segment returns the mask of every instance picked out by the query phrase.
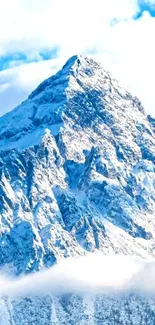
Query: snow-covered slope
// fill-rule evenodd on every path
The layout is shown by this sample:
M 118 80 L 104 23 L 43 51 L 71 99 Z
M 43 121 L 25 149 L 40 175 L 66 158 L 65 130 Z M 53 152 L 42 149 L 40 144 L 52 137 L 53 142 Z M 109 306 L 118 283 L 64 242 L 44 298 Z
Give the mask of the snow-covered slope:
M 99 250 L 107 254 L 112 252 L 131 255 L 132 254 L 144 257 L 155 256 L 155 247 L 154 243 L 155 233 L 155 144 L 154 121 L 151 117 L 147 117 L 140 101 L 129 93 L 98 63 L 82 56 L 73 56 L 56 75 L 44 81 L 29 97 L 26 101 L 12 111 L 0 118 L 0 263 L 0 267 L 16 274 L 38 270 L 43 266 L 51 266 L 57 260 L 63 257 L 79 255 Z
M 54 325 L 155 325 L 155 301 L 152 299 L 144 299 L 134 295 L 119 297 L 115 296 L 107 297 L 100 295 L 89 295 L 80 296 L 67 294 L 66 296 L 56 297 L 52 298 L 51 296 L 41 298 L 37 297 L 33 298 L 31 297 L 19 300 L 9 300 L 3 299 L 0 303 L 0 324 L 3 325 Z

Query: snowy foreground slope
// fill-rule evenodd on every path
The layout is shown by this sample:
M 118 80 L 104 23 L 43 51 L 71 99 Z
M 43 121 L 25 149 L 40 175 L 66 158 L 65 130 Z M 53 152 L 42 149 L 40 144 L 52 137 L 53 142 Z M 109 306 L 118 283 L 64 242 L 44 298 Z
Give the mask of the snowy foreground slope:
M 83 255 L 89 252 L 101 251 L 106 254 L 117 253 L 128 255 L 135 255 L 146 258 L 155 256 L 155 135 L 155 122 L 151 117 L 147 117 L 140 101 L 129 93 L 99 64 L 88 58 L 75 56 L 70 59 L 58 73 L 42 83 L 29 97 L 26 101 L 12 111 L 0 118 L 0 255 L 0 265 L 1 269 L 16 275 L 40 270 L 43 266 L 49 267 L 61 258 L 65 257 Z M 133 297 L 127 297 L 123 300 L 100 297 L 81 297 L 72 296 L 55 298 L 50 296 L 46 298 L 26 299 L 11 302 L 6 298 L 1 300 L 0 313 L 1 320 L 0 325 L 48 324 L 155 324 L 155 302 Z M 121 319 L 112 321 L 112 315 L 120 314 Z M 54 323 L 54 313 L 58 315 Z M 126 319 L 124 314 L 128 314 L 128 323 Z M 139 317 L 145 317 L 142 322 Z
M 3 325 L 69 325 L 147 325 L 155 325 L 155 302 L 151 299 L 146 300 L 135 296 L 111 297 L 107 297 L 100 295 L 87 296 L 65 295 L 66 296 L 56 297 L 47 296 L 41 298 L 37 297 L 33 299 L 31 298 L 27 298 L 13 301 L 1 300 L 0 303 L 0 324 Z

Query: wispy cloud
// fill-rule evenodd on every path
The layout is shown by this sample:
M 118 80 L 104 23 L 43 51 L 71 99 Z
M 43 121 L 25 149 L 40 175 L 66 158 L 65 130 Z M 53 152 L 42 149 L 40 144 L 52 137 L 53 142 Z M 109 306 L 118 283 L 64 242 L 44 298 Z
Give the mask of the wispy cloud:
M 63 51 L 67 51 L 68 47 L 75 51 L 85 49 L 92 45 L 98 36 L 97 31 L 100 35 L 104 32 L 99 28 L 104 26 L 105 23 L 109 23 L 112 19 L 116 18 L 120 20 L 128 19 L 132 17 L 137 9 L 136 0 L 109 0 L 108 2 L 105 0 L 84 0 L 86 1 L 78 0 L 46 0 L 43 2 L 40 0 L 36 1 L 24 0 L 1 0 L 0 7 L 0 54 L 4 55 L 9 52 L 20 52 L 21 50 L 28 55 L 35 55 L 36 53 L 44 48 L 49 48 L 57 46 Z
M 134 293 L 144 295 L 155 296 L 155 261 L 151 260 L 149 261 L 145 261 L 135 257 L 113 256 L 104 256 L 101 254 L 91 254 L 87 256 L 76 258 L 70 258 L 60 261 L 57 265 L 50 269 L 31 275 L 19 278 L 18 280 L 10 280 L 1 276 L 0 281 L 0 296 L 9 296 L 15 298 L 31 295 L 33 296 L 51 294 L 58 295 L 66 293 L 74 293 L 79 294 L 88 293 L 95 294 L 99 293 L 106 294 Z

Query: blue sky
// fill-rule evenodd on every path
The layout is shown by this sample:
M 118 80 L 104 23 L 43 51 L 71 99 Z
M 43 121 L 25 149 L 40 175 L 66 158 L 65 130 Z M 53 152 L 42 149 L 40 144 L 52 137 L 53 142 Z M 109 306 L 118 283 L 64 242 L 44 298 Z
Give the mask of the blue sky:
M 28 95 L 41 81 L 57 71 L 71 55 L 78 54 L 83 54 L 90 55 L 94 58 L 102 62 L 103 66 L 111 71 L 130 91 L 141 99 L 147 111 L 154 115 L 155 100 L 153 95 L 155 80 L 155 66 L 154 61 L 155 53 L 155 49 L 153 37 L 155 30 L 155 0 L 77 0 L 32 0 L 0 0 L 0 116 L 24 100 Z
M 146 1 L 140 0 L 139 0 L 138 4 L 139 8 L 139 12 L 137 14 L 137 18 L 140 18 L 144 12 L 147 12 L 145 11 L 149 12 L 149 14 L 153 17 L 155 17 L 155 3 L 152 2 L 152 3 Z
M 25 64 L 35 62 L 44 61 L 56 58 L 57 57 L 59 48 L 52 48 L 46 49 L 46 48 L 41 51 L 38 52 L 36 56 L 30 57 L 23 52 L 10 53 L 5 55 L 0 56 L 0 71 L 19 66 L 23 64 Z

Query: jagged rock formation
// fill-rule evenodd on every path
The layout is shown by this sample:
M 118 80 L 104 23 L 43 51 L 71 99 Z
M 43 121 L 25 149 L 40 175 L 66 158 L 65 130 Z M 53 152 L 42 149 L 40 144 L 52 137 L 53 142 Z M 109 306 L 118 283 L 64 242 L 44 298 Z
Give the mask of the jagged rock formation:
M 44 81 L 29 97 L 26 101 L 12 111 L 0 118 L 0 258 L 0 267 L 17 274 L 38 270 L 43 266 L 49 267 L 60 258 L 82 254 L 99 250 L 107 254 L 111 252 L 136 255 L 144 257 L 155 256 L 155 225 L 154 221 L 155 211 L 155 126 L 154 119 L 146 115 L 140 101 L 122 88 L 116 80 L 96 62 L 88 58 L 73 56 L 56 75 Z M 25 324 L 20 319 L 19 324 Z

